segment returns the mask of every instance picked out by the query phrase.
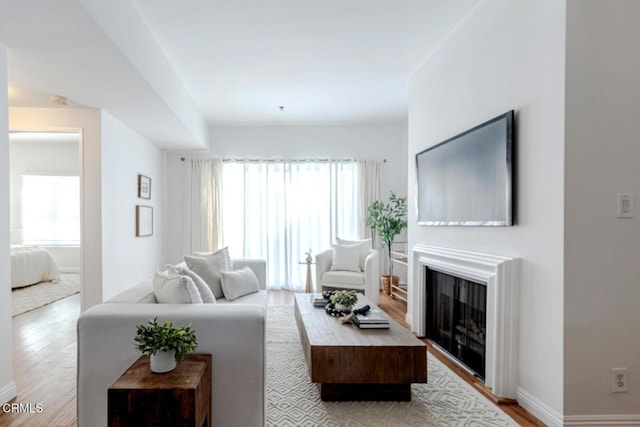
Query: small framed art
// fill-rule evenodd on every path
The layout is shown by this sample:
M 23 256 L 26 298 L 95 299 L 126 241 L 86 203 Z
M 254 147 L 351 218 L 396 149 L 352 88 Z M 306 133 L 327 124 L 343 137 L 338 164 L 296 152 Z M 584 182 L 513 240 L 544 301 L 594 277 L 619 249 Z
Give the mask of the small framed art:
M 136 205 L 136 237 L 140 237 L 149 236 L 153 235 L 153 208 L 149 206 Z
M 151 199 L 151 178 L 140 174 L 138 176 L 138 197 L 144 199 Z

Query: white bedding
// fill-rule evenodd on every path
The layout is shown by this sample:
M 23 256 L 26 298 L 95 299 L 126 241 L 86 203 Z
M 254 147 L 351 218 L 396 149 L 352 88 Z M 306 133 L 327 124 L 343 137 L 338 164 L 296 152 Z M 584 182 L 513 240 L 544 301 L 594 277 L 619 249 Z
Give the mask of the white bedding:
M 57 266 L 48 251 L 43 248 L 27 246 L 11 245 L 11 284 L 12 288 L 17 288 L 26 286 L 43 281 L 50 281 L 59 279 L 59 272 Z

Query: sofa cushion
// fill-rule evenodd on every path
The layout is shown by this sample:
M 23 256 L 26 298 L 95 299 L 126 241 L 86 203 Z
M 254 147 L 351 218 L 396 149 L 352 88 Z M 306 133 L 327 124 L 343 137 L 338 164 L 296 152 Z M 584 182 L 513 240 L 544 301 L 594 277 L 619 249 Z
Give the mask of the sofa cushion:
M 245 265 L 243 268 L 233 271 L 225 271 L 221 272 L 221 284 L 224 295 L 228 301 L 232 301 L 242 296 L 258 292 L 259 290 L 259 285 L 258 280 L 252 269 Z
M 189 276 L 180 275 L 177 269 L 169 265 L 165 271 L 158 270 L 155 275 L 153 281 L 153 290 L 158 303 L 179 304 L 202 304 L 202 299 L 193 280 Z
M 190 277 L 193 281 L 199 292 L 203 303 L 216 303 L 216 299 L 211 289 L 207 284 L 201 277 L 191 270 L 185 267 L 177 267 L 181 274 Z
M 338 238 L 336 240 L 337 244 L 348 245 L 358 245 L 359 255 L 359 267 L 361 271 L 364 271 L 364 263 L 372 248 L 371 239 L 355 240 L 349 240 Z
M 354 245 L 333 244 L 333 258 L 330 270 L 335 271 L 345 271 L 362 272 L 359 265 L 360 251 L 360 246 L 356 244 Z
M 230 270 L 228 251 L 226 247 L 218 251 L 209 255 L 197 256 L 191 256 L 185 255 L 184 259 L 189 268 L 204 280 L 210 288 L 213 294 L 216 299 L 223 297 L 223 293 L 220 280 L 222 271 L 226 271 Z
M 232 301 L 229 301 L 225 298 L 218 299 L 216 304 L 220 305 L 224 305 L 228 304 L 232 305 L 237 304 L 248 304 L 266 306 L 268 301 L 268 296 L 267 291 L 261 289 L 260 291 L 243 296 L 240 297 Z
M 364 275 L 363 273 L 348 271 L 326 271 L 322 276 L 322 282 L 330 286 L 332 284 L 342 284 L 351 285 L 364 286 Z

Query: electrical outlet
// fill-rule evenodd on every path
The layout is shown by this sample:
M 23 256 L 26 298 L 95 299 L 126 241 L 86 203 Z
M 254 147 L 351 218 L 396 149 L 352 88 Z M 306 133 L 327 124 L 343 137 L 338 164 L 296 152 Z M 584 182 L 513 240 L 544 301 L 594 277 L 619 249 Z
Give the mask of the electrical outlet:
M 622 393 L 628 391 L 627 386 L 627 368 L 626 367 L 622 368 L 611 368 L 612 386 L 612 391 L 615 393 Z

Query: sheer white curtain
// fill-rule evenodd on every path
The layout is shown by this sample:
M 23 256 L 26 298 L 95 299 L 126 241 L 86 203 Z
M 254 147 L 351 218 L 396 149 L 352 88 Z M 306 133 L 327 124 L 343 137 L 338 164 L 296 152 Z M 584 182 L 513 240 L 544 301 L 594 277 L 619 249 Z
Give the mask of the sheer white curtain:
M 221 186 L 222 164 L 221 159 L 206 159 L 198 158 L 190 160 L 190 168 L 186 183 L 186 193 L 187 197 L 185 208 L 184 246 L 183 250 L 185 254 L 191 254 L 195 251 L 213 251 L 219 248 L 222 242 L 221 223 Z
M 365 224 L 364 218 L 366 217 L 368 208 L 373 202 L 380 199 L 381 190 L 380 189 L 380 167 L 381 169 L 380 161 L 376 160 L 359 160 L 360 188 L 359 207 L 362 214 L 362 219 L 360 223 L 360 235 L 364 238 L 372 238 L 371 231 Z
M 223 245 L 228 246 L 232 258 L 259 258 L 267 260 L 269 288 L 300 290 L 304 288 L 306 270 L 304 265 L 299 264 L 305 257 L 304 253 L 310 249 L 314 254 L 330 247 L 337 236 L 349 239 L 359 237 L 361 217 L 360 204 L 360 180 L 357 161 L 232 161 L 223 163 L 222 213 L 224 228 Z

